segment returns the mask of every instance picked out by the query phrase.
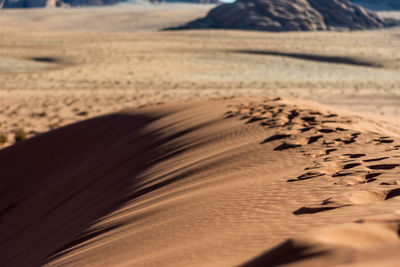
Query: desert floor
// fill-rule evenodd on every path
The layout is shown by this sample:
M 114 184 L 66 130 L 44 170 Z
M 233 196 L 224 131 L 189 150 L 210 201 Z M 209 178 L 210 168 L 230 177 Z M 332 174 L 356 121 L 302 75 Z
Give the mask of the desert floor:
M 172 100 L 232 96 L 290 96 L 313 100 L 339 108 L 395 116 L 400 114 L 399 102 L 400 98 L 400 31 L 396 29 L 364 32 L 274 33 L 231 31 L 159 31 L 163 28 L 180 25 L 192 19 L 203 16 L 212 6 L 183 5 L 179 4 L 150 6 L 143 4 L 101 8 L 68 9 L 2 10 L 0 17 L 0 132 L 8 137 L 7 145 L 14 141 L 13 132 L 21 128 L 31 136 L 76 121 L 130 107 Z
M 400 127 L 397 119 L 400 114 L 400 29 L 356 32 L 269 33 L 236 31 L 160 31 L 165 27 L 177 26 L 205 14 L 212 6 L 182 5 L 178 4 L 153 6 L 141 4 L 101 8 L 66 9 L 2 10 L 0 16 L 0 176 L 0 266 L 247 266 L 398 266 L 400 242 L 400 171 Z M 14 144 L 15 139 L 33 138 Z

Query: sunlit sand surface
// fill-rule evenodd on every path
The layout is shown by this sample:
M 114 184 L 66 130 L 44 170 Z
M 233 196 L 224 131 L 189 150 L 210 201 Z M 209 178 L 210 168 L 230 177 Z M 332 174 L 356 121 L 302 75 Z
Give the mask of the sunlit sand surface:
M 269 266 L 287 264 L 295 266 L 396 266 L 399 260 L 400 130 L 397 119 L 400 113 L 400 33 L 398 29 L 358 32 L 271 33 L 244 31 L 160 31 L 205 15 L 212 6 L 175 5 L 146 5 L 97 8 L 42 10 L 4 10 L 0 16 L 0 151 L 0 228 L 1 266 Z

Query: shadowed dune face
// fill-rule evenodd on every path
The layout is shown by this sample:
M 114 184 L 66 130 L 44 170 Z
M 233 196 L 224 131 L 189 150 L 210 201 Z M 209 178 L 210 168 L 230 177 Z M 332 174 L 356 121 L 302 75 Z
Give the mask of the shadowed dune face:
M 339 64 L 352 65 L 378 68 L 382 66 L 374 62 L 370 62 L 349 57 L 333 56 L 328 56 L 311 54 L 299 53 L 288 53 L 276 51 L 267 51 L 245 50 L 238 50 L 240 51 L 235 51 L 236 53 L 247 54 L 273 56 L 278 56 L 291 58 L 304 60 L 317 62 L 328 63 Z
M 3 255 L 0 259 L 1 266 L 106 266 L 124 264 L 131 266 L 235 266 L 248 263 L 252 266 L 271 266 L 323 259 L 331 255 L 324 250 L 337 252 L 338 243 L 341 257 L 341 246 L 364 247 L 364 234 L 376 228 L 368 226 L 361 229 L 326 231 L 310 236 L 312 243 L 302 239 L 285 239 L 318 227 L 363 219 L 374 212 L 389 213 L 398 206 L 398 166 L 394 166 L 398 155 L 399 139 L 381 134 L 362 133 L 351 129 L 360 118 L 346 117 L 275 99 L 256 100 L 234 99 L 161 105 L 91 119 L 40 135 L 0 151 L 0 191 L 1 195 L 0 246 Z M 389 230 L 380 225 L 367 246 L 398 242 L 398 229 L 396 224 Z M 308 214 L 293 213 L 303 206 L 316 211 Z M 377 149 L 385 151 L 374 157 Z M 337 176 L 346 171 L 346 176 Z
M 328 266 L 332 255 L 346 262 L 354 252 L 353 247 L 368 247 L 353 261 L 367 261 L 366 254 L 394 259 L 399 253 L 399 221 L 392 218 L 388 228 L 377 221 L 374 225 L 325 231 L 322 227 L 363 220 L 372 214 L 393 214 L 400 205 L 400 130 L 383 122 L 367 124 L 362 118 L 343 116 L 300 101 L 290 103 L 278 99 L 224 100 L 161 105 L 96 117 L 121 109 L 174 100 L 244 95 L 280 95 L 316 99 L 342 107 L 358 107 L 362 110 L 399 114 L 400 62 L 399 50 L 400 38 L 391 32 L 306 33 L 270 34 L 257 32 L 221 31 L 156 32 L 162 27 L 173 26 L 205 14 L 207 7 L 186 8 L 182 10 L 158 5 L 161 9 L 144 12 L 146 8 L 89 9 L 25 10 L 5 11 L 0 18 L 0 76 L 2 83 L 0 94 L 0 137 L 8 137 L 7 146 L 15 140 L 17 127 L 23 127 L 29 137 L 38 136 L 0 151 L 0 266 L 186 266 L 268 266 L 314 262 L 316 266 Z M 295 237 L 313 229 L 318 231 L 300 239 Z M 395 246 L 387 255 L 384 247 L 389 243 Z M 44 134 L 47 130 L 73 124 Z
M 116 265 L 141 266 L 235 266 L 256 261 L 252 266 L 268 266 L 326 259 L 325 248 L 336 253 L 338 247 L 346 247 L 344 257 L 355 248 L 371 247 L 398 243 L 398 223 L 393 219 L 389 228 L 381 225 L 319 232 L 309 235 L 312 241 L 293 238 L 311 229 L 364 219 L 372 213 L 392 213 L 398 206 L 399 197 L 398 174 L 399 138 L 389 136 L 390 130 L 378 133 L 362 132 L 352 128 L 363 120 L 358 117 L 343 116 L 324 110 L 277 98 L 273 99 L 227 99 L 160 105 L 94 118 L 37 136 L 0 151 L 0 214 L 1 266 L 111 266 Z M 293 213 L 302 207 L 316 211 L 308 214 Z
M 1 228 L 8 230 L 1 232 L 1 248 L 2 254 L 0 266 L 38 266 L 47 257 L 76 238 L 95 221 L 113 210 L 127 194 L 129 189 L 138 185 L 135 178 L 152 160 L 157 158 L 157 145 L 158 139 L 156 133 L 142 134 L 143 127 L 155 119 L 150 117 L 125 114 L 116 114 L 79 123 L 42 135 L 0 152 L 0 161 L 8 166 L 0 171 L 2 205 L 1 210 Z
M 123 113 L 104 116 L 68 126 L 36 137 L 1 151 L 0 161 L 8 167 L 0 170 L 0 184 L 1 200 L 0 219 L 1 229 L 8 229 L 0 234 L 2 256 L 0 262 L 1 266 L 37 266 L 46 262 L 48 257 L 52 258 L 60 252 L 118 227 L 118 225 L 87 230 L 93 224 L 102 217 L 124 204 L 152 191 L 172 183 L 177 180 L 149 181 L 141 181 L 138 177 L 147 167 L 167 158 L 174 154 L 164 155 L 160 146 L 191 132 L 192 128 L 170 130 L 167 134 L 162 134 L 162 128 L 148 129 L 151 124 L 167 114 L 173 114 L 173 110 L 159 110 L 159 114 L 135 114 Z M 174 151 L 175 145 L 170 145 L 169 152 Z M 165 127 L 174 128 L 173 124 Z
M 177 107 L 173 106 L 153 110 L 119 113 L 95 118 L 55 130 L 38 136 L 0 151 L 0 162 L 8 167 L 0 170 L 0 190 L 1 194 L 0 221 L 1 229 L 8 229 L 0 233 L 2 256 L 0 260 L 0 266 L 39 266 L 69 253 L 86 242 L 103 235 L 124 225 L 120 222 L 100 226 L 95 226 L 103 217 L 119 209 L 124 205 L 152 192 L 179 181 L 188 175 L 159 175 L 158 178 L 145 173 L 150 167 L 167 161 L 182 153 L 193 144 L 181 138 L 217 122 L 207 116 L 193 116 L 199 112 L 195 107 L 193 113 L 188 105 L 183 104 Z

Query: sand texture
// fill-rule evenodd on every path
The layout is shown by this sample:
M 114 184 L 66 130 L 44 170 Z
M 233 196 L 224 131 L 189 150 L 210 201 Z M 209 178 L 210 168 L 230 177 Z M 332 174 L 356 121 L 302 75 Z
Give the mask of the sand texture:
M 146 5 L 114 7 L 110 8 L 3 10 L 0 19 L 0 147 L 14 144 L 16 131 L 23 129 L 28 137 L 65 125 L 88 118 L 146 104 L 179 100 L 229 96 L 287 96 L 313 100 L 335 107 L 396 117 L 400 114 L 400 57 L 399 52 L 400 40 L 398 30 L 351 32 L 271 33 L 241 31 L 195 31 L 159 32 L 166 26 L 176 26 L 204 15 L 212 7 L 174 4 L 151 7 Z M 7 142 L 1 142 L 1 136 L 6 136 Z
M 400 243 L 400 127 L 398 119 L 400 112 L 400 41 L 398 29 L 356 32 L 269 33 L 246 31 L 160 31 L 204 16 L 213 6 L 161 5 L 153 6 L 144 5 L 73 9 L 1 10 L 0 22 L 0 266 L 281 266 L 398 266 Z M 384 16 L 393 16 L 396 12 L 385 12 Z
M 311 104 L 293 100 L 265 99 L 229 99 L 159 105 L 98 117 L 49 132 L 0 151 L 0 159 L 4 167 L 0 171 L 2 199 L 1 216 L 1 236 L 1 266 L 22 266 L 44 264 L 48 266 L 231 266 L 273 266 L 284 263 L 320 266 L 321 262 L 334 262 L 338 264 L 364 264 L 368 257 L 389 263 L 399 259 L 396 249 L 400 248 L 398 207 L 400 191 L 400 139 L 398 130 L 353 116 L 344 116 Z

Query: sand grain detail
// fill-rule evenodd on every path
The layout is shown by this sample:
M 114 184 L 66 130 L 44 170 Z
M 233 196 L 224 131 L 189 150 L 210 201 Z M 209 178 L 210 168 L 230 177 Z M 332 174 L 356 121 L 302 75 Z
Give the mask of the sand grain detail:
M 98 266 L 122 264 L 140 266 L 152 265 L 177 266 L 258 266 L 286 264 L 308 264 L 312 266 L 331 261 L 334 253 L 336 263 L 348 262 L 348 252 L 357 255 L 351 262 L 363 262 L 364 258 L 379 253 L 388 253 L 387 261 L 395 259 L 397 254 L 391 254 L 392 248 L 400 246 L 398 239 L 399 220 L 396 214 L 400 192 L 398 182 L 399 138 L 377 133 L 370 133 L 358 130 L 357 125 L 364 123 L 363 118 L 344 116 L 291 100 L 256 98 L 250 99 L 230 99 L 156 105 L 89 119 L 32 138 L 0 151 L 0 159 L 7 167 L 0 169 L 2 199 L 0 212 L 1 236 L 1 265 L 8 266 L 40 265 L 53 266 Z M 323 136 L 312 142 L 308 142 L 312 136 Z M 373 248 L 377 253 L 368 253 L 366 248 Z M 371 219 L 371 213 L 383 215 Z M 393 142 L 375 141 L 385 139 Z M 364 237 L 370 241 L 366 245 Z

